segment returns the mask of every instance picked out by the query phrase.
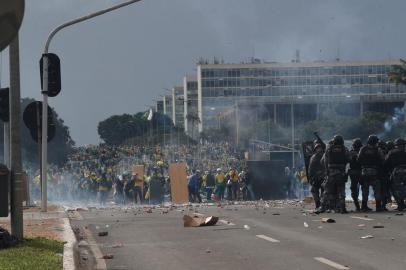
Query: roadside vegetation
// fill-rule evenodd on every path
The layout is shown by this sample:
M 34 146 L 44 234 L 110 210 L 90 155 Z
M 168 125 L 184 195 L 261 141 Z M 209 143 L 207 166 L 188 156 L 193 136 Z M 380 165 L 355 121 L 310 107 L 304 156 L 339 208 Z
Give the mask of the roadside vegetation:
M 63 242 L 44 238 L 29 238 L 16 246 L 6 249 L 0 250 L 0 269 L 5 270 L 20 270 L 24 269 L 37 270 L 61 270 L 63 267 Z

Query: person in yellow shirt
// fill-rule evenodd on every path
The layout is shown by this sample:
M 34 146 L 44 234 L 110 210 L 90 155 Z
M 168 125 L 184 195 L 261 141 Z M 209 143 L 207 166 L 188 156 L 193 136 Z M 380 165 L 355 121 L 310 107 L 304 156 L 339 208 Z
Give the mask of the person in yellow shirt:
M 96 181 L 98 185 L 99 201 L 102 206 L 106 205 L 107 200 L 111 189 L 112 187 L 112 179 L 110 174 L 103 173 L 101 176 L 96 176 L 95 181 Z
M 225 179 L 226 181 L 226 177 L 225 175 L 221 168 L 217 168 L 217 173 L 215 177 L 215 190 L 216 196 L 220 199 L 218 200 L 222 200 L 224 199 L 224 195 L 226 184 Z
M 134 189 L 133 187 L 134 202 L 137 203 L 138 201 L 137 196 L 139 199 L 139 203 L 142 204 L 143 200 L 143 191 L 144 181 L 143 177 L 139 176 L 138 173 L 133 173 Z
M 228 176 L 231 182 L 231 194 L 230 198 L 233 200 L 237 200 L 238 199 L 239 181 L 239 177 L 237 172 L 233 167 L 228 174 Z

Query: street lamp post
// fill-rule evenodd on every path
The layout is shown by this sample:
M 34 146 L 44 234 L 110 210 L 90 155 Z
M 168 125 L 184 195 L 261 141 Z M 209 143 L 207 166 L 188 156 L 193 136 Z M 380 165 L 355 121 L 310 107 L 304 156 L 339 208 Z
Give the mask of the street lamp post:
M 47 110 L 48 106 L 48 59 L 47 55 L 49 50 L 50 43 L 53 37 L 61 30 L 65 28 L 79 23 L 115 10 L 129 5 L 140 1 L 142 0 L 131 0 L 90 14 L 67 22 L 55 28 L 49 35 L 45 44 L 43 59 L 43 74 L 42 72 L 43 80 L 43 90 L 42 92 L 43 96 L 42 115 L 42 156 L 41 154 L 42 166 L 41 170 L 42 176 L 42 197 L 41 208 L 43 212 L 47 212 L 47 144 L 48 122 L 48 114 Z

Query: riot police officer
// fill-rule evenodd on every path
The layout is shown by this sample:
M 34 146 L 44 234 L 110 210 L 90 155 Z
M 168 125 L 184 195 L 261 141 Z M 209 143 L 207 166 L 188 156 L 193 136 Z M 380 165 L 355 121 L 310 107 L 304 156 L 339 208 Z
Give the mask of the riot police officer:
M 315 202 L 315 206 L 317 210 L 321 205 L 321 197 L 323 193 L 323 191 L 322 184 L 325 178 L 325 171 L 324 167 L 321 162 L 324 153 L 322 144 L 316 144 L 313 151 L 314 153 L 310 159 L 309 166 L 309 175 L 311 187 L 311 192 Z
M 345 202 L 345 184 L 347 180 L 347 175 L 345 169 L 347 164 L 349 160 L 349 156 L 348 149 L 344 146 L 344 142 L 343 137 L 339 135 L 335 135 L 333 139 L 332 143 L 327 149 L 325 153 L 323 159 L 327 174 L 327 178 L 325 184 L 325 196 L 323 196 L 322 211 L 327 200 L 327 202 L 330 206 L 335 204 L 337 199 L 339 208 L 341 213 L 347 213 Z
M 363 145 L 362 144 L 361 139 L 358 138 L 353 140 L 352 147 L 349 153 L 349 167 L 348 174 L 351 180 L 351 194 L 356 210 L 359 211 L 361 210 L 359 202 L 359 192 L 360 186 L 362 186 L 363 185 L 361 175 L 361 165 L 358 163 L 357 158 L 360 150 Z M 367 200 L 368 194 L 366 194 L 362 193 L 362 198 Z
M 402 211 L 405 209 L 406 189 L 406 160 L 405 141 L 399 138 L 395 140 L 395 149 L 391 150 L 387 156 L 384 163 L 385 169 L 390 173 L 391 177 L 391 185 L 394 197 L 398 205 L 397 210 Z
M 378 212 L 383 211 L 382 204 L 382 195 L 380 175 L 379 172 L 381 171 L 383 163 L 383 155 L 377 145 L 379 140 L 376 135 L 370 135 L 367 141 L 367 145 L 363 146 L 361 149 L 357 159 L 361 166 L 362 170 L 361 172 L 364 184 L 362 187 L 363 194 L 369 194 L 369 186 L 373 187 L 376 204 L 376 211 Z M 369 198 L 363 196 L 362 201 L 362 210 L 367 211 L 369 210 L 367 203 Z
M 381 186 L 382 202 L 382 210 L 387 211 L 386 204 L 389 202 L 390 198 L 390 176 L 386 170 L 381 170 L 380 173 Z M 387 155 L 389 151 L 387 143 L 381 140 L 378 143 L 378 147 L 381 152 L 382 152 L 384 158 L 384 160 Z

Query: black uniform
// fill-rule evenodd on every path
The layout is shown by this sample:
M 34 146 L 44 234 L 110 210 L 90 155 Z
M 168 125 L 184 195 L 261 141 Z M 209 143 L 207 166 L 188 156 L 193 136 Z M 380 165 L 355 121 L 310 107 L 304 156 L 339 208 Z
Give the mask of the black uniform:
M 328 147 L 324 156 L 324 160 L 325 166 L 327 170 L 327 178 L 325 184 L 325 195 L 322 200 L 327 200 L 327 202 L 322 202 L 322 204 L 335 205 L 337 199 L 341 213 L 346 213 L 345 198 L 345 184 L 347 180 L 347 177 L 345 169 L 349 159 L 349 155 L 348 150 L 343 144 L 338 144 L 334 143 L 334 144 Z
M 383 160 L 383 154 L 379 149 L 377 145 L 367 144 L 366 146 L 362 147 L 358 156 L 357 160 L 360 164 L 362 169 L 362 181 L 364 181 L 364 185 L 362 187 L 362 191 L 365 195 L 369 194 L 369 186 L 373 187 L 376 204 L 376 210 L 381 212 L 382 208 L 382 194 L 381 181 L 379 172 L 382 170 Z M 362 198 L 362 204 L 363 208 L 367 208 L 368 196 Z
M 395 149 L 391 150 L 385 160 L 384 165 L 387 172 L 390 173 L 391 186 L 395 199 L 398 204 L 398 210 L 402 210 L 406 208 L 405 207 L 404 201 L 406 198 L 406 152 L 403 146 L 397 146 Z
M 363 186 L 364 184 L 362 180 L 361 173 L 361 166 L 357 160 L 358 155 L 360 150 L 360 148 L 352 148 L 349 153 L 349 166 L 348 175 L 350 176 L 351 182 L 351 196 L 354 202 L 355 207 L 358 211 L 360 210 L 359 199 L 358 201 L 359 195 L 359 188 Z M 367 190 L 361 188 L 362 192 L 362 200 L 366 199 L 367 201 L 368 199 L 368 193 L 364 192 Z
M 382 204 L 382 208 L 387 212 L 386 205 L 390 200 L 390 176 L 387 170 L 382 170 L 380 171 L 381 177 L 381 184 Z M 381 142 L 378 145 L 378 147 L 382 153 L 383 154 L 383 158 L 385 159 L 389 151 L 387 149 L 386 144 L 387 143 L 379 141 Z
M 321 205 L 321 197 L 323 193 L 323 189 L 322 184 L 325 178 L 325 169 L 322 163 L 321 164 L 321 160 L 323 156 L 323 152 L 317 152 L 312 155 L 312 156 L 309 163 L 309 175 L 311 187 L 311 192 L 315 202 L 316 208 L 319 208 Z

